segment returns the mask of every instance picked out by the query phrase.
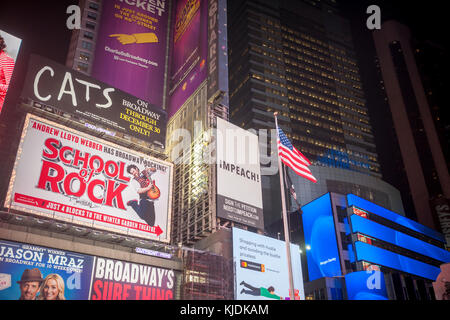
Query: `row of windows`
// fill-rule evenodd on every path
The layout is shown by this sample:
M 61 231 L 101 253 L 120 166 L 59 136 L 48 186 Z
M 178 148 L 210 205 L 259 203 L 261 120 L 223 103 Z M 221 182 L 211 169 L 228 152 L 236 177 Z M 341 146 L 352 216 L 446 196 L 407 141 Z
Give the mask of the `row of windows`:
M 356 122 L 361 122 L 369 125 L 369 121 L 362 117 L 353 115 L 353 114 L 346 113 L 338 109 L 307 99 L 303 97 L 295 96 L 289 93 L 289 99 L 291 103 L 295 104 L 290 107 L 295 110 L 300 110 L 300 106 L 298 106 L 293 102 L 301 103 L 310 106 L 320 109 L 320 110 L 329 112 L 352 120 Z M 298 93 L 302 93 L 300 90 L 288 85 L 288 90 L 294 91 Z M 355 109 L 350 106 L 346 109 Z
M 251 69 L 259 72 L 262 74 L 266 75 L 270 75 L 276 78 L 284 79 L 285 78 L 284 74 L 279 70 L 281 69 L 271 69 L 265 68 L 262 66 L 256 64 L 252 64 Z
M 250 44 L 250 50 L 252 50 L 252 51 L 262 55 L 266 57 L 269 57 L 275 60 L 277 60 L 281 62 L 283 62 L 283 60 L 280 55 L 277 55 L 271 52 L 265 51 L 261 48 L 256 45 Z
M 320 72 L 315 72 L 323 76 L 334 80 L 343 84 L 346 84 L 353 87 L 353 83 L 349 81 L 345 81 L 346 78 L 353 81 L 360 85 L 360 81 L 359 74 L 354 74 L 346 72 L 340 72 L 335 68 L 331 67 L 331 62 L 321 58 L 315 55 L 307 54 L 305 55 L 300 53 L 293 53 L 288 50 L 284 50 L 284 61 L 286 64 L 290 64 L 295 67 L 307 66 L 298 61 L 302 61 L 316 67 L 321 68 Z M 317 60 L 313 60 L 309 59 L 306 55 L 307 55 L 316 59 Z M 333 75 L 338 74 L 341 77 L 337 78 Z M 318 63 L 317 59 L 323 62 L 324 63 Z M 327 75 L 327 70 L 329 72 Z M 323 75 L 324 72 L 326 75 Z
M 283 26 L 282 30 L 289 34 L 289 36 L 286 35 L 286 37 L 293 38 L 291 35 L 295 35 L 296 37 L 300 37 L 309 41 L 315 44 L 317 44 L 325 48 L 328 48 L 342 55 L 346 55 L 347 52 L 345 50 L 341 49 L 335 47 L 329 43 L 326 43 L 318 39 L 311 36 L 311 35 L 299 32 Z M 346 58 L 345 62 L 351 65 L 356 66 L 356 62 L 352 60 L 347 60 Z
M 252 78 L 253 78 L 264 82 L 278 87 L 284 88 L 286 87 L 285 84 L 272 79 L 266 78 L 258 74 L 253 73 L 251 74 Z
M 344 130 L 340 127 L 335 126 L 313 119 L 300 115 L 298 115 L 291 113 L 290 116 L 291 119 L 295 119 L 314 126 L 325 128 L 325 129 L 340 133 L 344 133 Z M 340 120 L 332 117 L 328 115 L 322 113 L 318 113 L 307 109 L 302 109 L 301 111 L 302 113 L 312 115 L 322 119 L 334 122 L 340 124 L 342 124 Z
M 333 144 L 309 137 L 294 133 L 290 134 L 285 134 L 290 138 L 297 141 L 301 141 L 302 149 L 305 149 L 303 143 L 306 142 L 319 147 L 326 148 L 326 150 L 333 150 L 343 152 L 351 156 L 357 157 L 365 161 L 363 162 L 356 162 L 352 160 L 349 160 L 350 164 L 352 164 L 369 168 L 373 171 L 379 172 L 379 168 L 376 166 L 367 164 L 367 158 L 371 159 L 375 159 L 376 163 L 376 158 L 359 153 L 349 150 L 337 145 L 333 145 Z M 312 152 L 311 150 L 307 151 L 320 157 L 326 156 L 324 152 L 317 152 L 319 151 Z M 340 137 L 332 136 L 331 139 L 344 144 L 344 140 Z M 327 157 L 329 158 L 333 158 L 333 155 L 328 154 Z
M 336 60 L 344 62 L 350 65 L 355 65 L 350 63 L 352 61 L 342 56 L 333 54 L 328 50 L 332 48 L 321 49 L 321 47 L 309 44 L 308 42 L 299 39 L 295 39 L 290 36 L 284 36 L 283 39 L 285 40 L 289 40 L 292 42 L 284 42 L 283 45 L 290 48 L 294 50 L 300 51 L 299 46 L 301 44 L 304 48 L 302 49 L 309 52 L 309 49 L 320 53 L 325 56 L 331 57 Z M 358 75 L 358 70 L 354 68 L 349 68 L 346 66 L 338 64 L 343 68 Z M 329 58 L 323 58 L 325 61 L 330 62 Z M 309 48 L 308 49 L 303 49 L 305 48 Z M 342 54 L 346 54 L 345 52 Z
M 292 88 L 294 88 L 293 92 L 316 99 L 322 101 L 347 109 L 365 116 L 367 116 L 367 111 L 363 109 L 357 108 L 350 105 L 344 104 L 333 99 L 328 98 L 306 90 L 295 87 Z M 298 80 L 287 76 L 286 79 L 289 81 L 295 82 Z M 348 98 L 344 100 L 346 100 L 351 101 Z
M 339 84 L 344 85 L 355 88 L 357 90 L 361 90 L 361 83 L 359 82 L 359 78 L 350 75 L 346 75 L 342 77 L 336 77 L 335 74 L 334 69 L 325 66 L 307 58 L 301 55 L 295 55 L 296 60 L 290 59 L 285 57 L 284 61 L 286 65 L 286 71 L 298 75 L 304 75 L 299 68 L 306 70 L 312 73 L 320 76 L 323 80 L 327 81 L 327 79 L 334 81 L 332 82 L 326 82 L 329 86 L 333 87 Z M 357 92 L 360 97 L 362 97 L 362 93 Z M 304 63 L 298 62 L 303 61 Z

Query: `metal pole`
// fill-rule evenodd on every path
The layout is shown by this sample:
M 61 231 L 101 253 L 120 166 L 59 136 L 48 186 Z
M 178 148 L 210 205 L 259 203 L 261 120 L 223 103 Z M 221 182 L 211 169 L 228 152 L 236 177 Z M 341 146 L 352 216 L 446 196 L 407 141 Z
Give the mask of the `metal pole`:
M 283 223 L 284 227 L 285 241 L 287 258 L 289 278 L 289 291 L 290 299 L 293 300 L 295 299 L 294 292 L 293 274 L 292 269 L 290 249 L 290 242 L 289 231 L 287 221 L 286 205 L 285 200 L 284 179 L 281 160 L 278 155 L 278 165 L 280 177 L 280 183 L 281 193 L 282 207 Z M 277 117 L 278 113 L 276 111 L 274 114 L 275 118 L 275 122 L 277 133 L 277 140 L 278 138 L 278 126 Z

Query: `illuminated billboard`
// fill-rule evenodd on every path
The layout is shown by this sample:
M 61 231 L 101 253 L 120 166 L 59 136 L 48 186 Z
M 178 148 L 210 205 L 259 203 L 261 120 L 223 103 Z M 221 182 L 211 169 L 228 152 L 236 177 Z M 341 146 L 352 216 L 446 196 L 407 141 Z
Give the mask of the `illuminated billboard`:
M 358 241 L 355 244 L 356 260 L 363 260 L 372 263 L 408 273 L 432 280 L 435 280 L 440 272 L 439 268 L 434 266 L 408 257 L 371 245 Z
M 93 268 L 92 283 L 90 294 L 90 300 L 174 300 L 175 273 L 173 270 L 110 259 L 96 257 Z
M 94 257 L 82 254 L 32 245 L 0 240 L 0 300 L 88 300 L 92 268 Z M 56 284 L 57 290 L 49 290 L 44 287 L 48 285 L 49 288 Z
M 15 242 L 0 240 L 0 300 L 156 300 L 173 300 L 177 275 L 175 270 L 88 255 L 57 249 Z
M 1 113 L 7 93 L 10 84 L 18 53 L 22 40 L 0 29 L 0 113 Z
M 197 89 L 200 85 L 207 77 L 208 39 L 208 0 L 175 0 L 173 9 L 172 21 L 174 21 L 172 50 L 171 54 L 172 58 L 170 82 L 170 100 L 168 110 L 169 119 Z
M 441 242 L 445 242 L 444 236 L 440 233 L 415 221 L 414 221 L 396 213 L 377 205 L 371 202 L 356 196 L 352 194 L 348 194 L 347 199 L 348 207 L 354 206 L 380 216 L 384 218 L 394 222 L 400 225 L 412 230 L 423 234 Z
M 264 229 L 263 213 L 262 192 L 260 172 L 259 147 L 258 139 L 257 135 L 236 126 L 220 118 L 217 118 L 216 144 L 217 180 L 217 216 L 223 218 L 260 229 Z
M 350 220 L 351 220 L 352 230 L 354 233 L 358 232 L 409 250 L 434 259 L 443 262 L 450 262 L 450 252 L 426 242 L 396 230 L 384 226 L 375 222 L 363 218 L 356 215 L 351 215 Z
M 164 148 L 166 131 L 166 113 L 158 109 L 149 103 L 99 81 L 40 56 L 32 55 L 30 60 L 26 78 L 21 97 L 44 104 L 100 125 L 105 126 L 123 134 L 129 135 L 147 142 L 152 143 Z
M 247 231 L 237 228 L 232 228 L 233 246 L 233 254 L 235 273 L 235 300 L 284 300 L 289 299 L 289 282 L 286 247 L 285 242 Z M 299 245 L 291 244 L 290 248 L 293 276 L 295 299 L 301 300 L 305 299 L 304 292 L 300 253 Z
M 109 0 L 103 2 L 98 36 L 96 41 L 95 58 L 92 71 L 92 76 L 97 79 L 122 90 L 141 99 L 149 102 L 159 108 L 163 107 L 166 59 L 167 53 L 167 37 L 169 9 L 169 0 L 147 1 L 135 1 Z
M 388 296 L 385 283 L 384 274 L 379 271 L 361 271 L 349 273 L 345 275 L 345 280 L 347 295 L 348 300 L 388 300 Z
M 306 255 L 308 266 L 309 281 L 325 277 L 341 276 L 342 274 L 334 221 L 333 216 L 330 194 L 328 193 L 302 207 L 303 214 L 302 215 L 305 240 Z
M 170 242 L 171 199 L 173 172 L 173 164 L 111 144 L 52 122 L 28 115 L 24 127 L 5 204 L 5 206 L 54 219 L 165 242 Z

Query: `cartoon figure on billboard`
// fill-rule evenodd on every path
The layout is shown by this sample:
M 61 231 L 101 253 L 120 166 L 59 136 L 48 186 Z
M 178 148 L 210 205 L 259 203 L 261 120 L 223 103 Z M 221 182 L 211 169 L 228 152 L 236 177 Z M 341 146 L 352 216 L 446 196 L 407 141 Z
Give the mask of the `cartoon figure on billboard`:
M 40 288 L 39 295 L 36 300 L 66 300 L 64 293 L 64 279 L 59 275 L 54 273 L 48 275 L 45 279 L 43 283 Z
M 3 106 L 10 82 L 15 64 L 14 59 L 8 55 L 5 51 L 6 45 L 4 38 L 0 35 L 0 113 Z
M 127 205 L 133 208 L 136 212 L 140 218 L 147 222 L 148 225 L 153 226 L 155 222 L 155 212 L 154 201 L 160 197 L 160 190 L 155 184 L 151 177 L 157 170 L 154 168 L 146 168 L 141 172 L 137 166 L 132 164 L 127 167 L 127 172 L 133 176 L 133 179 L 131 183 L 139 196 L 139 200 L 131 200 L 127 202 Z
M 19 300 L 36 300 L 36 296 L 41 284 L 45 280 L 42 278 L 42 274 L 39 269 L 35 268 L 33 269 L 25 269 L 22 275 L 21 280 L 17 281 L 20 287 L 21 294 Z
M 254 287 L 248 284 L 244 281 L 243 281 L 239 284 L 244 286 L 240 293 L 242 294 L 246 294 L 254 296 L 260 296 L 272 299 L 278 300 L 282 300 L 282 297 L 279 296 L 275 294 L 275 289 L 272 285 L 267 288 L 261 287 L 260 288 Z
M 137 43 L 135 44 L 154 43 L 158 43 L 158 39 L 155 33 L 135 33 L 133 34 L 112 34 L 108 36 L 114 38 L 114 37 L 123 45 L 132 44 Z

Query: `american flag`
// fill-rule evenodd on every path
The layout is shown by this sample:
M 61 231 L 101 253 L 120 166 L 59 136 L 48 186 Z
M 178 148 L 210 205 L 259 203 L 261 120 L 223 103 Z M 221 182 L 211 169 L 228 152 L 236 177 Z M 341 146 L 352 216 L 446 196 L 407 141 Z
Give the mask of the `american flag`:
M 308 167 L 311 163 L 306 157 L 291 144 L 287 137 L 282 130 L 278 127 L 278 154 L 282 162 L 293 170 L 299 175 L 315 183 L 317 180 L 312 174 Z

